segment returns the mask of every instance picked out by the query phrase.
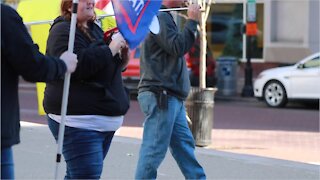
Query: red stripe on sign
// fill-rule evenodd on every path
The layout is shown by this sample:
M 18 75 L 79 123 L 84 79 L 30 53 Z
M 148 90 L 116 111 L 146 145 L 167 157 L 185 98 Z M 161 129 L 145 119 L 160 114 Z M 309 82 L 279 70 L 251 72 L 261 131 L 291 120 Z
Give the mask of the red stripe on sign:
M 109 4 L 110 0 L 98 0 L 98 3 L 97 1 L 95 7 L 101 10 L 102 10 Z

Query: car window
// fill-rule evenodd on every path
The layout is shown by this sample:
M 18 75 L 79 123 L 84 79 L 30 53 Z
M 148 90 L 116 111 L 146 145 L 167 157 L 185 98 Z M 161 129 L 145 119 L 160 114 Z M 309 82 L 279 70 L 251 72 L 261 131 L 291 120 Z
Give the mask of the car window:
M 320 57 L 319 56 L 311 60 L 306 62 L 303 66 L 305 68 L 311 68 L 320 67 Z

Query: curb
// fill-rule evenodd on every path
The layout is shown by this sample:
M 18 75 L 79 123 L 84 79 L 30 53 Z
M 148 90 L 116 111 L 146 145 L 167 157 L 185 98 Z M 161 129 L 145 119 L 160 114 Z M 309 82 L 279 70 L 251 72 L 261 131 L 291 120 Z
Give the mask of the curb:
M 241 95 L 231 96 L 227 96 L 215 95 L 214 100 L 217 101 L 231 101 L 246 102 L 257 102 L 258 100 L 254 97 L 242 97 Z
M 34 83 L 19 83 L 18 87 L 20 91 L 21 90 L 36 90 L 36 84 Z

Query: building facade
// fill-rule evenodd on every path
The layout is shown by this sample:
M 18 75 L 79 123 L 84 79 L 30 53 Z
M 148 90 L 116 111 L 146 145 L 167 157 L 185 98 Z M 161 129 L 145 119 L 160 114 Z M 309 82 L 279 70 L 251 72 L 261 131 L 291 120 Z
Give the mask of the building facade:
M 311 54 L 319 51 L 319 31 L 320 33 L 319 24 L 320 19 L 319 16 L 320 5 L 319 0 L 257 0 L 256 12 L 257 16 L 258 33 L 254 43 L 254 47 L 253 62 L 275 63 L 286 64 L 292 64 Z M 237 56 L 242 62 L 246 61 L 242 58 L 243 40 L 241 24 L 243 20 L 245 8 L 244 7 L 245 2 L 241 0 L 217 0 L 211 7 L 211 11 L 207 21 L 208 43 L 215 57 L 224 56 Z

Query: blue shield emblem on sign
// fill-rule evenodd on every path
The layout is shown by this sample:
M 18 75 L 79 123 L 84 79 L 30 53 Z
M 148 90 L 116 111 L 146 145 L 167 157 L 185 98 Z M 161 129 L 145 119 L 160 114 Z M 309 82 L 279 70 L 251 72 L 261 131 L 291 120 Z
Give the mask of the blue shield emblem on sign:
M 119 30 L 128 43 L 130 48 L 133 49 L 140 44 L 149 32 L 149 27 L 154 16 L 157 15 L 158 11 L 161 6 L 162 2 L 161 0 L 112 0 L 114 10 L 117 24 Z

